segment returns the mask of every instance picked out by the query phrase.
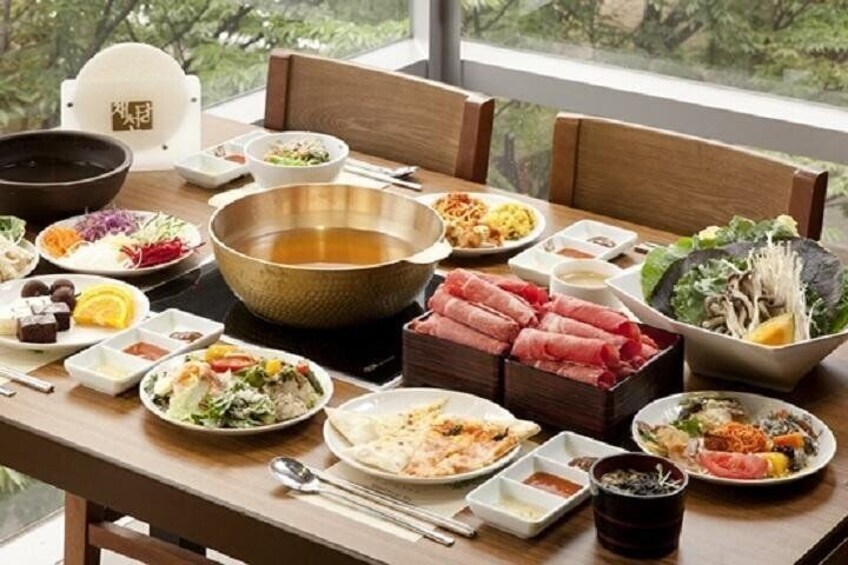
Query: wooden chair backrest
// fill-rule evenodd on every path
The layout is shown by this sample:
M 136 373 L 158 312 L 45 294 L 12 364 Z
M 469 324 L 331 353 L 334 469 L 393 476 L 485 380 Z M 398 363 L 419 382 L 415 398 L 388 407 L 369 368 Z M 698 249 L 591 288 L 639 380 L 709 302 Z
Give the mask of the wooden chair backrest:
M 354 150 L 480 183 L 486 181 L 495 99 L 439 83 L 403 74 L 320 57 L 277 50 L 272 53 L 269 65 L 264 126 L 276 130 L 306 130 L 326 133 L 341 138 Z
M 799 231 L 804 236 L 819 239 L 821 232 L 828 173 L 803 169 L 784 161 L 718 142 L 617 121 L 560 113 L 555 122 L 550 183 L 550 201 L 680 234 L 694 233 L 707 226 L 725 224 L 734 214 L 758 220 L 789 213 L 797 220 Z

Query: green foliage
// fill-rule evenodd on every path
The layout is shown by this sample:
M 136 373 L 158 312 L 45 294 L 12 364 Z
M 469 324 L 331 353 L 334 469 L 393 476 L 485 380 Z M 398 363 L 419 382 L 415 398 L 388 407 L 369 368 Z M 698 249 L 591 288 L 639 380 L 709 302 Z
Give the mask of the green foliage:
M 403 0 L 255 0 L 251 2 L 222 0 L 0 0 L 0 31 L 7 25 L 10 31 L 7 38 L 0 33 L 0 114 L 0 132 L 51 126 L 58 120 L 59 85 L 63 79 L 74 77 L 89 58 L 108 45 L 128 41 L 145 42 L 163 49 L 174 57 L 187 73 L 197 74 L 203 82 L 205 103 L 210 104 L 264 85 L 268 55 L 273 48 L 283 47 L 341 57 L 357 53 L 408 35 L 407 1 Z M 7 2 L 10 8 L 7 20 L 2 9 Z
M 27 486 L 32 481 L 29 478 L 7 467 L 0 466 L 0 494 L 12 493 L 20 490 Z
M 848 106 L 848 0 L 487 0 L 481 1 L 463 0 L 463 36 L 474 40 L 585 59 L 734 86 Z M 489 179 L 492 184 L 543 198 L 547 197 L 552 121 L 556 111 L 526 103 L 501 101 L 495 123 Z M 848 218 L 848 166 L 783 155 L 802 166 L 830 171 L 828 207 Z M 826 229 L 825 239 L 838 242 L 848 240 L 842 229 Z

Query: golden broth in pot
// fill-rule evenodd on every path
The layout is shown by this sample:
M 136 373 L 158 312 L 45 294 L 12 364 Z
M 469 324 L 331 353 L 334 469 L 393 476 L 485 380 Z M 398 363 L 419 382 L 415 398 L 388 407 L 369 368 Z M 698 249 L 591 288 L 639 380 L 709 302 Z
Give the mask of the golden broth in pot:
M 375 231 L 341 227 L 335 228 L 298 228 L 244 238 L 232 243 L 231 247 L 237 251 L 251 257 L 283 265 L 295 265 L 313 268 L 345 268 L 383 263 L 396 261 L 412 255 L 417 251 L 413 244 L 403 239 Z

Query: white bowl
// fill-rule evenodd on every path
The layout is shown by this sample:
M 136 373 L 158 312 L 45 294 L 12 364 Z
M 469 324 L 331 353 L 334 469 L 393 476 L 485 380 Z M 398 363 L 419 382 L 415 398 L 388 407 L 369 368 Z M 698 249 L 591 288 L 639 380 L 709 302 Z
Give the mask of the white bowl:
M 641 288 L 641 264 L 607 280 L 607 284 L 620 301 L 643 322 L 659 328 L 684 335 L 687 362 L 694 372 L 785 392 L 792 390 L 802 377 L 834 350 L 848 339 L 848 329 L 838 333 L 784 346 L 770 347 L 716 333 L 669 318 L 646 303 Z
M 324 134 L 302 131 L 288 131 L 264 135 L 248 142 L 245 147 L 245 154 L 249 170 L 258 184 L 263 187 L 267 188 L 290 184 L 315 183 L 332 182 L 341 172 L 350 151 L 346 143 L 335 137 Z M 330 157 L 330 161 L 319 165 L 303 166 L 289 166 L 275 165 L 264 161 L 263 158 L 272 144 L 279 141 L 286 142 L 293 141 L 306 137 L 318 138 L 325 145 Z
M 603 283 L 596 287 L 578 285 L 562 280 L 561 276 L 571 273 L 584 272 L 593 272 L 608 278 L 622 274 L 622 269 L 605 261 L 594 259 L 566 259 L 554 267 L 550 279 L 550 294 L 560 294 L 570 296 L 611 308 L 620 309 L 621 304 L 611 290 Z

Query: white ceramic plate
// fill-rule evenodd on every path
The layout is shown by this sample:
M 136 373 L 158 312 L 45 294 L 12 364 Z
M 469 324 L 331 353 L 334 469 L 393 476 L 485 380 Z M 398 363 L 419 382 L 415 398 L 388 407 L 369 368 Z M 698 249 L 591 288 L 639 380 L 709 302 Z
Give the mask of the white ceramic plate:
M 495 254 L 515 250 L 531 243 L 540 237 L 545 230 L 546 224 L 545 218 L 541 212 L 533 206 L 514 198 L 497 194 L 471 192 L 470 195 L 480 200 L 490 208 L 503 204 L 517 204 L 527 207 L 534 213 L 536 221 L 534 229 L 525 237 L 515 240 L 505 240 L 503 245 L 499 247 L 479 248 L 454 248 L 452 255 L 463 257 L 469 257 Z M 417 198 L 418 201 L 432 207 L 435 202 L 450 193 L 425 194 Z
M 636 266 L 606 281 L 608 286 L 624 305 L 644 323 L 666 330 L 682 334 L 686 340 L 686 357 L 692 371 L 719 378 L 743 382 L 784 392 L 792 390 L 803 376 L 841 344 L 848 340 L 848 329 L 838 333 L 784 346 L 770 347 L 716 333 L 669 318 L 646 303 L 641 291 L 641 266 Z
M 175 265 L 187 259 L 193 255 L 194 251 L 189 251 L 173 261 L 150 267 L 127 269 L 105 269 L 94 267 L 87 267 L 71 266 L 66 258 L 54 258 L 43 246 L 42 241 L 43 235 L 49 227 L 58 226 L 73 228 L 85 215 L 81 215 L 56 222 L 38 234 L 35 243 L 39 253 L 45 260 L 62 269 L 72 272 L 114 277 L 133 277 L 153 273 Z M 199 246 L 202 241 L 201 233 L 196 226 L 187 222 L 179 235 L 186 243 L 188 247 L 193 248 Z M 141 217 L 141 225 L 155 216 L 156 212 L 142 211 L 130 211 Z
M 189 430 L 215 435 L 227 435 L 231 436 L 246 435 L 252 435 L 276 431 L 290 427 L 310 418 L 323 409 L 332 396 L 334 390 L 332 380 L 327 372 L 320 366 L 309 360 L 292 354 L 277 350 L 245 346 L 239 348 L 251 354 L 267 358 L 274 357 L 291 364 L 306 361 L 324 390 L 324 395 L 312 409 L 299 417 L 277 423 L 249 428 L 210 428 L 170 418 L 154 403 L 152 397 L 145 392 L 147 383 L 156 375 L 175 368 L 184 363 L 184 356 L 180 355 L 167 360 L 157 365 L 145 374 L 140 383 L 139 390 L 139 395 L 145 408 L 159 418 L 176 426 Z
M 403 388 L 394 390 L 372 393 L 355 398 L 337 407 L 341 410 L 347 410 L 376 416 L 394 414 L 408 409 L 413 406 L 448 399 L 442 411 L 442 414 L 485 419 L 515 419 L 511 413 L 493 402 L 470 394 L 440 389 L 424 388 Z M 474 471 L 449 476 L 428 478 L 403 476 L 394 474 L 360 463 L 346 453 L 351 444 L 332 426 L 328 418 L 325 422 L 323 432 L 325 442 L 332 453 L 348 465 L 366 474 L 398 482 L 414 484 L 445 484 L 463 481 L 491 473 L 512 461 L 520 453 L 520 445 L 492 464 Z
M 810 417 L 814 430 L 818 435 L 818 454 L 810 458 L 807 466 L 799 472 L 784 477 L 755 480 L 744 480 L 723 478 L 704 473 L 689 472 L 690 476 L 712 483 L 745 486 L 766 486 L 791 482 L 813 474 L 824 468 L 832 459 L 836 451 L 836 441 L 832 432 L 820 419 L 808 412 L 784 401 L 750 393 L 716 391 L 711 393 L 739 399 L 753 422 L 776 410 L 786 410 L 791 413 Z M 667 423 L 678 417 L 680 401 L 688 395 L 708 393 L 712 391 L 700 391 L 696 393 L 680 393 L 656 400 L 641 409 L 636 415 L 631 426 L 631 434 L 637 445 L 646 453 L 650 453 L 638 433 L 637 422 L 642 421 L 652 426 Z
M 524 279 L 548 287 L 554 267 L 563 262 L 573 260 L 546 250 L 546 247 L 558 248 L 571 247 L 592 255 L 592 258 L 607 261 L 625 252 L 636 243 L 638 237 L 635 232 L 592 220 L 580 220 L 509 259 L 508 264 L 513 273 Z M 591 237 L 604 236 L 616 244 L 612 247 L 604 247 L 588 241 Z
M 29 264 L 24 269 L 18 277 L 8 280 L 18 280 L 26 277 L 32 273 L 37 268 L 40 258 L 39 252 L 33 244 L 26 240 L 21 240 L 17 245 L 24 250 L 30 253 L 33 257 Z
M 120 333 L 124 330 L 84 326 L 78 326 L 72 321 L 71 328 L 67 331 L 57 333 L 57 343 L 49 344 L 25 343 L 18 341 L 14 336 L 0 336 L 0 346 L 21 349 L 41 351 L 68 349 L 78 349 L 90 346 Z M 91 286 L 102 284 L 108 284 L 122 287 L 131 292 L 134 298 L 135 310 L 135 316 L 129 327 L 133 327 L 139 324 L 148 315 L 150 307 L 148 298 L 136 287 L 120 281 L 104 277 L 89 275 L 47 275 L 35 277 L 49 286 L 56 279 L 68 279 L 73 282 L 77 293 L 81 292 Z M 0 285 L 0 304 L 6 305 L 20 299 L 20 293 L 23 286 L 30 279 L 18 279 Z

